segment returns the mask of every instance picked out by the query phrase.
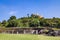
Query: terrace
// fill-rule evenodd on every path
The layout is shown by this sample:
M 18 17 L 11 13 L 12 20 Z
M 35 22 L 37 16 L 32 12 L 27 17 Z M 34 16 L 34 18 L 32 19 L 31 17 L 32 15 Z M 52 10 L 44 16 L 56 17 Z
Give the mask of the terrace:
M 8 28 L 0 28 L 0 33 L 5 33 L 16 34 L 39 34 L 39 32 L 41 29 L 45 29 L 43 28 L 23 28 L 15 27 L 12 27 Z

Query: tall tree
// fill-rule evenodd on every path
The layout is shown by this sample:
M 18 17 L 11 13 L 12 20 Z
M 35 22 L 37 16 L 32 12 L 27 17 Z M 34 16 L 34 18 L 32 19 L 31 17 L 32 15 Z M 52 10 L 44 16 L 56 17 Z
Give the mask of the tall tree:
M 3 20 L 2 23 L 2 25 L 6 27 L 8 24 L 6 20 Z
M 17 21 L 16 16 L 11 16 L 9 20 L 8 19 L 8 23 L 7 27 L 17 27 L 17 24 L 16 19 Z
M 16 20 L 16 16 L 11 16 L 9 20 L 8 21 L 12 20 Z

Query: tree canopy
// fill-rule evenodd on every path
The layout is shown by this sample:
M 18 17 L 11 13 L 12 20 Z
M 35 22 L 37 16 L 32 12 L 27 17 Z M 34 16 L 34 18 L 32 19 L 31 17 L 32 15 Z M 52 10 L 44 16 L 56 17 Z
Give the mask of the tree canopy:
M 50 18 L 46 18 L 39 16 L 41 15 L 31 14 L 31 15 L 30 17 L 28 13 L 27 16 L 27 17 L 16 18 L 16 16 L 12 16 L 7 20 L 8 21 L 4 20 L 1 22 L 0 23 L 0 27 L 49 27 L 56 28 L 60 28 L 60 18 L 54 18 L 56 17 Z

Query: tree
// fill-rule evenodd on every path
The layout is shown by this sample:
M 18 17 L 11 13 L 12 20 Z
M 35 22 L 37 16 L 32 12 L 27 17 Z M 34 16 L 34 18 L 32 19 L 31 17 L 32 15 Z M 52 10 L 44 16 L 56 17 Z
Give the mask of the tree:
M 29 19 L 29 14 L 27 14 L 27 15 Z
M 2 25 L 6 27 L 8 24 L 6 20 L 3 20 L 2 23 Z
M 42 18 L 43 18 L 43 17 L 37 14 L 31 14 L 31 17 L 36 18 L 40 18 L 38 19 Z
M 36 27 L 41 26 L 39 24 L 39 20 L 33 19 L 35 20 L 33 20 L 29 23 L 30 27 Z
M 12 20 L 7 23 L 10 23 L 6 26 L 9 27 L 19 27 L 20 26 L 18 21 L 16 20 Z
M 29 17 L 24 17 L 16 19 L 16 16 L 12 16 L 7 20 L 9 21 L 4 20 L 1 22 L 0 23 L 1 28 L 2 26 L 7 27 L 50 27 L 55 28 L 53 27 L 58 28 L 60 28 L 60 18 L 54 18 L 56 17 L 50 18 L 44 18 L 36 14 L 31 14 L 31 15 L 30 17 L 28 13 L 27 16 Z
M 21 23 L 23 27 L 29 27 L 29 17 L 27 18 L 28 17 L 23 17 L 25 18 L 21 19 L 21 22 L 19 23 Z
M 11 16 L 9 20 L 8 21 L 12 20 L 16 20 L 16 16 Z
M 18 23 L 16 20 L 17 20 L 15 16 L 11 16 L 9 20 L 8 19 L 8 23 L 7 27 L 17 27 Z
M 0 23 L 0 27 L 2 27 L 3 26 L 1 22 Z

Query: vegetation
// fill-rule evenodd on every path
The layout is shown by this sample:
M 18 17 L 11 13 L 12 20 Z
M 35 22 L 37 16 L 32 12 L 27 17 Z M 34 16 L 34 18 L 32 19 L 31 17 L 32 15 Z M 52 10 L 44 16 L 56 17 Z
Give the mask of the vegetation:
M 33 35 L 25 34 L 0 34 L 0 40 L 37 40 L 38 39 L 37 35 Z
M 8 20 L 4 20 L 1 22 L 0 23 L 0 27 L 49 27 L 56 28 L 60 28 L 60 18 L 54 18 L 56 17 L 50 18 L 45 18 L 39 15 L 35 14 L 31 14 L 31 15 L 30 17 L 28 13 L 27 16 L 28 17 L 22 17 L 17 19 L 16 16 L 11 16 Z
M 59 37 L 47 36 L 42 35 L 38 35 L 38 40 L 60 40 L 60 38 Z
M 60 37 L 55 37 L 51 36 L 50 38 L 50 36 L 38 35 L 25 34 L 0 34 L 0 40 L 60 40 Z

